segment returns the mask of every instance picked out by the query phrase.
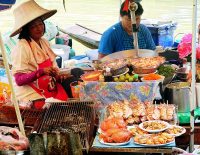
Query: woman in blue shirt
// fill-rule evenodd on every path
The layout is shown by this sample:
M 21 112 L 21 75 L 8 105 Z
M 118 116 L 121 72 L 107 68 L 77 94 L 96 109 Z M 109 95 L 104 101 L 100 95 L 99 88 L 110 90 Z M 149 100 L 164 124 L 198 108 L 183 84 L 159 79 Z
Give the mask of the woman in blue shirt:
M 128 10 L 129 11 L 124 10 L 124 6 L 125 2 L 121 5 L 120 11 L 121 21 L 112 26 L 106 30 L 103 34 L 100 42 L 98 52 L 99 50 L 99 58 L 101 58 L 109 54 L 116 52 L 125 50 L 134 49 L 133 40 L 132 24 L 131 19 L 130 11 Z M 137 24 L 139 28 L 139 32 L 137 32 L 139 49 L 146 49 L 155 50 L 156 48 L 155 44 L 153 40 L 150 32 L 146 26 L 142 24 L 140 24 L 141 18 L 142 13 L 143 15 L 143 9 L 141 4 L 137 2 L 134 2 L 138 4 L 138 8 L 135 13 L 136 15 L 136 24 Z

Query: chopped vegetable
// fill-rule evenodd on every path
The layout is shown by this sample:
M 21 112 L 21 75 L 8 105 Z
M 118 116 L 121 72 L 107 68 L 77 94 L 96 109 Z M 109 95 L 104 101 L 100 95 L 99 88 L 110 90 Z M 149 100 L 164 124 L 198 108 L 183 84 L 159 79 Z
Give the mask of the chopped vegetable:
M 150 74 L 149 74 L 143 77 L 144 80 L 157 80 L 163 78 L 161 76 L 157 74 L 152 73 Z
M 168 65 L 161 65 L 158 69 L 158 74 L 161 75 L 165 76 L 166 78 L 172 76 L 174 76 L 172 75 L 176 72 L 175 71 L 172 66 Z

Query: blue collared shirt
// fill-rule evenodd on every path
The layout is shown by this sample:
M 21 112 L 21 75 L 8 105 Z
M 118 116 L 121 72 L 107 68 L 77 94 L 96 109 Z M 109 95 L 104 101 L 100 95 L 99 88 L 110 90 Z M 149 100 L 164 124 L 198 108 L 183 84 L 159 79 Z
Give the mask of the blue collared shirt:
M 125 50 L 134 49 L 133 40 L 133 36 L 128 34 L 123 28 L 121 24 L 121 22 L 118 23 L 112 26 L 103 33 L 99 46 L 99 50 L 98 48 L 99 53 L 107 55 L 112 53 Z M 155 50 L 156 47 L 150 32 L 146 26 L 142 24 L 140 24 L 139 28 L 139 32 L 137 33 L 138 37 L 138 41 L 139 49 L 146 49 Z

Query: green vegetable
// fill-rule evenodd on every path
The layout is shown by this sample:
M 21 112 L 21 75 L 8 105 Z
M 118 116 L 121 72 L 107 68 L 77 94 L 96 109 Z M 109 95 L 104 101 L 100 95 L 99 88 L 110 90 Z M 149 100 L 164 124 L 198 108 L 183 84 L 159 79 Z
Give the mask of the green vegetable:
M 167 65 L 161 65 L 158 69 L 158 74 L 161 75 L 165 76 L 165 78 L 172 76 L 174 76 L 172 75 L 176 72 L 175 71 L 172 67 L 173 66 Z

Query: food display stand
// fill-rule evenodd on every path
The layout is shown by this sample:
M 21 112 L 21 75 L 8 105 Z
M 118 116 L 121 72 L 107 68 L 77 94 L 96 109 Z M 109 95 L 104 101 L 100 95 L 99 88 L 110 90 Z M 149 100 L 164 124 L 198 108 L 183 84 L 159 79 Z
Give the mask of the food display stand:
M 172 146 L 170 147 L 132 147 L 128 148 L 127 146 L 127 148 L 121 147 L 98 147 L 92 146 L 89 151 L 94 154 L 97 152 L 124 152 L 139 153 L 161 153 L 172 154 Z
M 96 106 L 100 109 L 104 106 L 109 102 L 113 102 L 117 100 L 126 100 L 130 101 L 137 100 L 142 102 L 146 102 L 151 101 L 154 99 L 157 88 L 158 83 L 153 82 L 149 82 L 123 83 L 108 83 L 90 82 L 85 85 L 84 89 L 81 89 L 80 96 L 81 101 L 88 100 L 92 100 L 96 102 Z M 98 152 L 117 152 L 146 153 L 166 153 L 171 154 L 173 151 L 172 147 L 176 147 L 176 142 L 172 143 L 169 145 L 152 147 L 136 145 L 131 140 L 128 145 L 120 146 L 109 146 L 100 144 L 96 135 L 93 140 L 92 139 L 93 143 L 88 151 L 92 154 Z M 187 130 L 187 136 L 189 135 L 190 141 L 189 139 L 190 145 L 190 152 L 193 151 L 194 144 L 195 140 L 194 137 L 194 132 L 195 133 L 200 131 L 199 127 L 195 128 L 194 125 L 194 114 L 195 92 L 195 62 L 196 64 L 195 57 L 196 53 L 195 52 L 195 45 L 196 35 L 193 35 L 193 39 L 192 72 L 192 102 L 190 106 L 190 127 L 186 126 L 185 127 Z M 10 75 L 5 53 L 3 46 L 2 39 L 0 38 L 1 49 L 3 56 L 6 69 L 9 80 L 10 85 L 11 83 L 11 88 L 14 98 L 14 104 L 19 126 L 22 133 L 25 135 L 24 128 L 19 110 L 13 89 L 12 80 Z M 196 9 L 197 0 L 194 0 L 193 25 L 196 29 Z M 183 137 L 180 137 L 176 140 L 183 140 Z M 195 29 L 193 29 L 193 34 L 195 34 Z M 100 97 L 100 93 L 101 94 L 105 95 Z M 197 137 L 196 138 L 198 139 L 198 135 Z M 190 133 L 189 131 L 190 128 Z
M 114 102 L 121 101 L 125 100 L 129 102 L 133 101 L 144 102 L 148 102 L 152 101 L 155 95 L 156 91 L 158 87 L 158 83 L 156 82 L 102 82 L 92 81 L 90 82 L 84 82 L 82 85 L 80 92 L 80 100 L 91 100 L 95 101 L 95 108 L 96 108 L 98 112 L 97 112 L 100 122 L 103 120 L 106 112 L 104 107 Z M 162 146 L 151 147 L 138 145 L 134 143 L 133 139 L 131 138 L 130 142 L 126 145 L 118 146 L 113 146 L 105 145 L 99 142 L 99 138 L 98 140 L 99 132 L 95 133 L 94 138 L 91 142 L 92 142 L 89 150 L 90 154 L 103 153 L 101 152 L 108 153 L 114 152 L 135 153 L 163 153 L 172 154 L 172 148 L 177 146 L 175 142 L 168 145 Z

